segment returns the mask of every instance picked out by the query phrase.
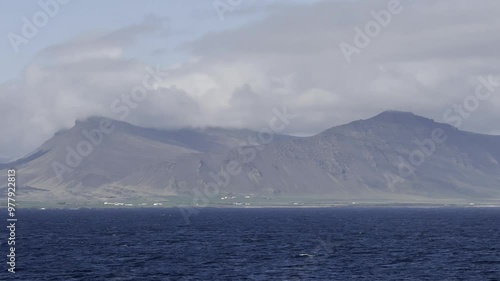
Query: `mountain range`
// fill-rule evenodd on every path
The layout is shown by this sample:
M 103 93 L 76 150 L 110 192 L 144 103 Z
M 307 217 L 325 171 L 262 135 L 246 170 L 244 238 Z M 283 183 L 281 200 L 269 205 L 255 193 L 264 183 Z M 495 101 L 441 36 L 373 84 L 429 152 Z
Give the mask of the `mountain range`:
M 120 121 L 97 117 L 76 121 L 74 127 L 58 132 L 32 153 L 21 159 L 0 166 L 0 173 L 6 175 L 9 168 L 17 168 L 19 196 L 27 200 L 47 201 L 73 199 L 77 200 L 169 196 L 195 196 L 201 194 L 214 197 L 224 194 L 243 194 L 255 196 L 283 196 L 333 198 L 352 200 L 411 200 L 415 201 L 460 199 L 473 200 L 500 198 L 500 136 L 484 135 L 462 131 L 450 125 L 437 122 L 408 112 L 386 111 L 372 118 L 330 128 L 314 136 L 300 137 L 274 134 L 270 143 L 259 142 L 258 133 L 248 130 L 215 128 L 164 130 L 139 127 Z

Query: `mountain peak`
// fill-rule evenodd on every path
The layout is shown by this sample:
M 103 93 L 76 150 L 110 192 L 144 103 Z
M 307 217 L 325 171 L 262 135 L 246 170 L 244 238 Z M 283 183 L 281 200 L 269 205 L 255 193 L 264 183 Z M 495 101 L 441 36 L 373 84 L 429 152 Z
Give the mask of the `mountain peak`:
M 117 122 L 117 120 L 115 120 L 108 118 L 100 116 L 88 116 L 90 117 L 83 118 L 79 118 L 75 120 L 75 125 L 80 124 L 93 124 L 101 122 L 101 120 L 108 120 L 111 122 Z
M 415 114 L 411 112 L 407 112 L 394 110 L 388 110 L 379 114 L 372 118 L 370 119 L 372 120 L 384 122 L 397 123 L 402 123 L 411 124 L 417 122 L 424 122 L 428 123 L 430 122 L 434 123 L 434 120 L 424 117 Z
M 395 110 L 386 110 L 377 115 L 378 116 L 418 116 L 414 114 L 415 113 L 410 112 Z

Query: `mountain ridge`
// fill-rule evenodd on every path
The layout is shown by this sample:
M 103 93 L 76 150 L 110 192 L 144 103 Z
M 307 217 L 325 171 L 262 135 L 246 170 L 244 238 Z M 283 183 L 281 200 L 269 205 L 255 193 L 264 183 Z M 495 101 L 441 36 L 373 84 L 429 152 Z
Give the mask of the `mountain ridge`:
M 77 121 L 73 128 L 57 133 L 37 150 L 28 156 L 10 164 L 0 164 L 0 170 L 14 166 L 18 168 L 21 184 L 48 191 L 40 192 L 34 191 L 24 195 L 28 198 L 105 198 L 118 195 L 126 197 L 142 196 L 185 195 L 193 196 L 196 192 L 216 184 L 220 192 L 239 194 L 258 194 L 264 196 L 300 196 L 313 195 L 336 198 L 393 199 L 444 198 L 500 198 L 500 137 L 465 132 L 446 124 L 408 112 L 394 111 L 385 111 L 371 118 L 333 127 L 310 137 L 277 136 L 274 141 L 266 145 L 249 141 L 248 131 L 217 128 L 165 130 L 143 128 L 119 121 L 106 119 L 115 125 L 115 131 L 103 135 L 100 143 L 74 167 L 68 164 L 69 155 L 83 146 L 82 141 L 91 142 L 90 132 L 95 129 L 99 118 L 93 117 L 88 121 Z M 435 130 L 440 130 L 444 142 L 431 144 Z M 54 168 L 59 163 L 64 174 L 57 178 Z M 239 173 L 230 173 L 230 164 Z M 404 167 L 412 173 L 402 173 Z M 422 158 L 417 162 L 415 154 Z

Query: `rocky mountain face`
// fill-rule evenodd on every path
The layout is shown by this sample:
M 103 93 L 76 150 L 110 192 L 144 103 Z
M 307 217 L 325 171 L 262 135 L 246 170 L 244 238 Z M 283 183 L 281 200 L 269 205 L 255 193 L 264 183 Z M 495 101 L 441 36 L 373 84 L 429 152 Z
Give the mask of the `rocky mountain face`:
M 203 129 L 159 130 L 142 128 L 118 121 L 94 117 L 76 122 L 73 128 L 59 132 L 33 153 L 22 159 L 6 164 L 0 164 L 0 173 L 6 175 L 6 169 L 16 166 L 19 184 L 24 187 L 20 196 L 32 200 L 77 199 L 169 195 L 221 194 L 226 193 L 272 196 L 297 196 L 348 199 L 409 199 L 414 200 L 439 199 L 473 199 L 500 198 L 500 136 L 482 135 L 461 131 L 451 126 L 405 112 L 387 111 L 367 120 L 361 120 L 333 128 L 311 137 L 274 136 L 272 142 L 265 144 L 259 142 L 256 132 L 215 128 Z

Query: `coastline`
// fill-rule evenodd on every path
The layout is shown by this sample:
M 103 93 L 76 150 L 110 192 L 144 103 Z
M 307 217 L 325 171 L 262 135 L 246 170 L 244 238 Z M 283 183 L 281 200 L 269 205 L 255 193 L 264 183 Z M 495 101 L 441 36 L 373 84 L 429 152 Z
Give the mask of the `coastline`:
M 160 204 L 156 203 L 149 203 L 121 205 L 105 205 L 101 202 L 70 202 L 63 204 L 55 202 L 26 201 L 26 202 L 21 201 L 16 209 L 28 209 L 49 210 L 66 209 L 70 210 L 87 209 L 111 209 L 115 210 L 124 209 L 134 209 L 138 210 L 145 209 L 204 209 L 312 209 L 321 208 L 325 209 L 370 208 L 418 208 L 422 209 L 427 208 L 500 208 L 500 201 L 494 201 L 467 203 L 461 202 L 391 202 L 369 201 L 353 202 L 349 203 L 345 202 L 338 202 L 315 204 L 288 204 L 283 202 L 272 204 L 255 203 L 246 205 L 224 204 L 219 204 L 215 203 L 202 206 L 178 204 L 170 204 L 166 202 Z

